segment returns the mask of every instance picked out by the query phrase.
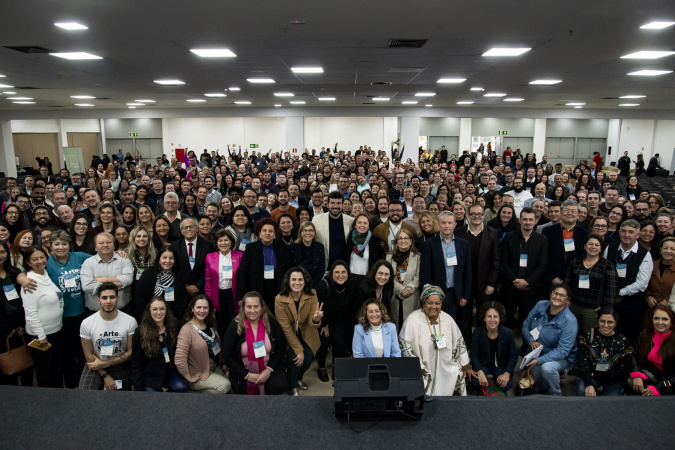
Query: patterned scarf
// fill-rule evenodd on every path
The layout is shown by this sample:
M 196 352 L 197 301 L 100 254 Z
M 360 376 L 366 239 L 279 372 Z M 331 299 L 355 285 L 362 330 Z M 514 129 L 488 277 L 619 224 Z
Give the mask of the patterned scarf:
M 351 236 L 352 240 L 355 244 L 353 248 L 354 253 L 358 255 L 359 257 L 363 258 L 363 255 L 371 237 L 371 232 L 369 231 L 365 234 L 361 234 L 355 229 L 354 229 Z
M 154 296 L 163 296 L 167 288 L 173 286 L 174 282 L 174 277 L 172 272 L 165 273 L 160 269 L 158 272 L 156 285 L 154 288 Z
M 397 252 L 391 259 L 397 263 L 396 278 L 400 284 L 404 284 L 401 275 L 401 271 L 407 271 L 410 251 L 406 252 Z

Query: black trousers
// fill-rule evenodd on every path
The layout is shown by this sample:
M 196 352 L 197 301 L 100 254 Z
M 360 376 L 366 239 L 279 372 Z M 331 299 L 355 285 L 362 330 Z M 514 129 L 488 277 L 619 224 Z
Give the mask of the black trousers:
M 63 371 L 66 387 L 73 389 L 78 388 L 80 378 L 85 362 L 80 335 L 80 327 L 83 320 L 87 317 L 87 312 L 79 316 L 69 317 L 63 317 L 63 326 L 61 332 L 63 335 L 63 350 L 62 355 L 63 367 Z
M 614 304 L 614 308 L 619 316 L 619 320 L 617 324 L 617 330 L 629 338 L 632 343 L 636 344 L 637 338 L 642 326 L 642 323 L 644 311 L 644 302 L 642 298 L 636 297 L 624 297 L 621 302 Z
M 319 367 L 324 369 L 328 350 L 331 346 L 333 361 L 337 357 L 348 357 L 351 353 L 351 344 L 353 333 L 353 328 L 347 323 L 343 324 L 329 324 L 329 336 L 327 337 L 321 332 L 321 328 L 319 328 L 321 345 L 315 356 Z
M 63 333 L 63 329 L 57 332 L 46 336 L 47 339 L 52 346 L 45 351 L 32 349 L 33 356 L 35 364 L 35 370 L 38 386 L 40 387 L 63 388 L 64 384 L 63 377 L 63 350 L 64 346 Z M 27 341 L 29 342 L 38 337 L 27 335 Z
M 232 288 L 225 290 L 219 290 L 219 307 L 220 311 L 216 311 L 216 317 L 219 336 L 220 336 L 222 340 L 229 325 L 236 315 L 233 298 Z

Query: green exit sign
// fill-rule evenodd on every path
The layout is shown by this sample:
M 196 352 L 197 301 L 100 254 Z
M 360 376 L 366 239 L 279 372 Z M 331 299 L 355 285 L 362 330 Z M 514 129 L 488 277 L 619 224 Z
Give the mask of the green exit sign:
M 250 144 L 250 148 L 259 148 L 259 145 L 257 144 Z
M 131 137 L 138 137 L 139 134 L 136 132 L 130 132 L 129 135 Z
M 498 133 L 500 136 L 506 136 L 508 134 L 507 130 L 502 130 L 498 131 Z

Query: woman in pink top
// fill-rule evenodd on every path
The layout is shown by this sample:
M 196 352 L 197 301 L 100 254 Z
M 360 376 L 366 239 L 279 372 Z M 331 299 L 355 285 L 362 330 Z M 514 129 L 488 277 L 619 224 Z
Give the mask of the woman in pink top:
M 237 300 L 236 280 L 242 256 L 242 252 L 234 250 L 236 239 L 231 230 L 221 229 L 215 234 L 214 243 L 218 251 L 206 255 L 205 292 L 214 304 L 218 331 L 220 336 L 224 336 L 228 326 L 239 310 Z
M 673 333 L 675 325 L 675 314 L 667 305 L 657 304 L 652 315 L 652 327 L 644 329 L 638 338 L 638 351 L 634 352 L 633 369 L 631 375 L 633 390 L 640 394 L 648 396 L 655 395 L 675 395 L 675 337 Z

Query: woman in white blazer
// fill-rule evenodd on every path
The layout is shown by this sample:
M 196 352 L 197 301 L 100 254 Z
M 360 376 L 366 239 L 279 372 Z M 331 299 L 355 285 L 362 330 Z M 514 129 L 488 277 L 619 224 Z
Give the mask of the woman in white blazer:
M 398 341 L 398 337 L 395 324 L 391 323 L 386 308 L 381 301 L 373 298 L 365 301 L 360 310 L 358 316 L 358 323 L 355 327 L 352 348 L 354 358 L 373 357 L 401 357 L 401 352 Z
M 420 263 L 420 253 L 415 247 L 414 243 L 415 237 L 410 230 L 401 228 L 395 238 L 394 250 L 387 255 L 386 260 L 392 264 L 394 276 L 394 293 L 391 303 L 391 316 L 393 321 L 399 328 L 410 313 L 420 307 L 419 277 Z

